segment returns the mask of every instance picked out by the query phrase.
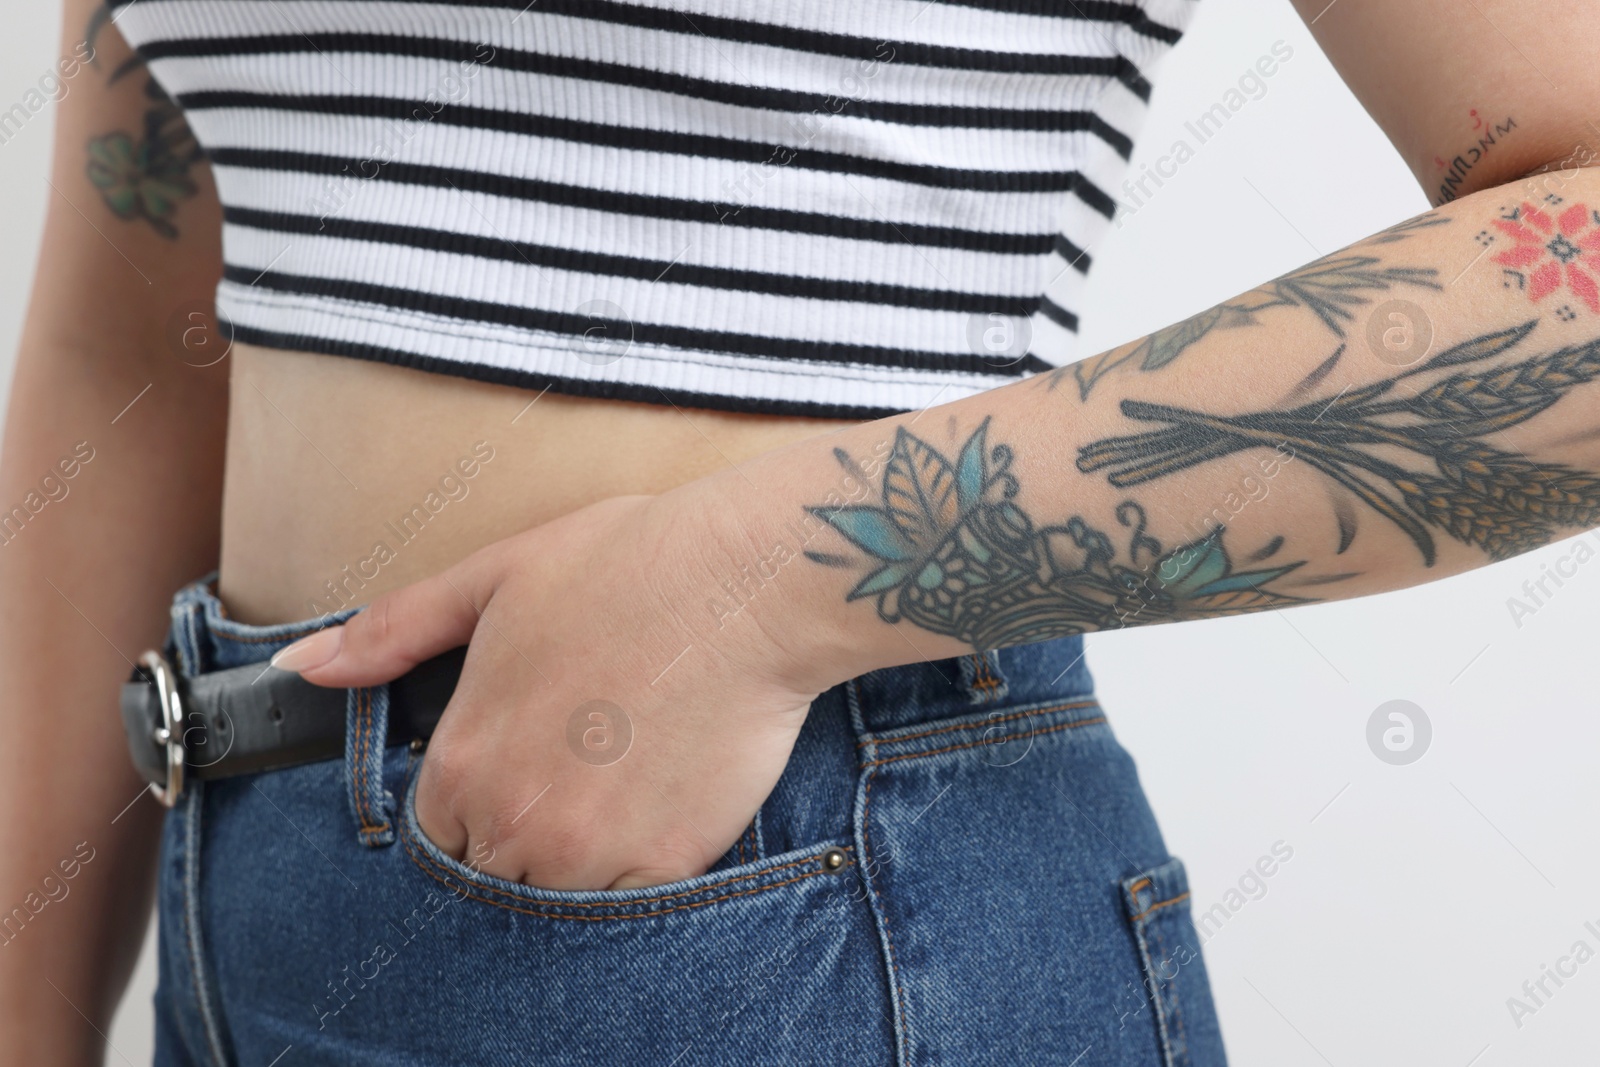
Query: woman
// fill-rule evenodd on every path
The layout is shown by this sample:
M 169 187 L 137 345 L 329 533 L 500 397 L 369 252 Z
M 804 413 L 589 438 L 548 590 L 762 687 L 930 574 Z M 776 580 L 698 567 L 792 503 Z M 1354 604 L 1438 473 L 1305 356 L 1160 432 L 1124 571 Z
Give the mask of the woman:
M 61 111 L 51 214 L 6 427 L 3 672 L 13 688 L 4 795 L 14 841 L 5 861 L 0 1045 L 8 1062 L 91 1063 L 135 954 L 159 835 L 159 1063 L 1223 1063 L 1181 863 L 1169 855 L 1080 660 L 1085 631 L 1281 607 L 1395 588 L 1506 557 L 1600 521 L 1600 453 L 1588 432 L 1600 370 L 1600 190 L 1581 151 L 1597 77 L 1581 47 L 1600 15 L 1556 2 L 1514 49 L 1464 0 L 1306 10 L 1321 42 L 1429 191 L 1437 209 L 1147 338 L 1066 367 L 1078 283 L 1109 222 L 1154 63 L 1181 33 L 1190 0 L 1055 7 L 1014 2 L 675 6 L 554 0 L 531 6 L 146 0 L 105 10 L 74 0 L 66 40 L 81 45 Z M 137 658 L 122 734 L 107 703 Z

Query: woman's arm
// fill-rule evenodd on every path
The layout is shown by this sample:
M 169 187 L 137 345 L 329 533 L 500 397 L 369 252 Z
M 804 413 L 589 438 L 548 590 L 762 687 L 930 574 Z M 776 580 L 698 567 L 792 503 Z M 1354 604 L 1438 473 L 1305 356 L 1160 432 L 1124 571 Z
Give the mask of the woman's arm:
M 142 68 L 109 79 L 130 56 L 113 26 L 98 27 L 91 64 L 83 44 L 98 4 L 72 0 L 66 6 L 48 219 L 10 397 L 0 470 L 0 672 L 5 684 L 0 787 L 0 1063 L 100 1064 L 104 1033 L 137 954 L 148 915 L 160 810 L 129 765 L 115 699 L 138 651 L 161 643 L 171 590 L 215 565 L 226 403 L 226 362 L 211 367 L 207 349 L 182 346 L 217 340 L 200 329 L 220 267 L 219 215 L 205 169 L 180 140 L 168 106 L 149 94 Z
M 1600 10 L 1572 0 L 1517 7 L 1476 0 L 1310 0 L 1303 9 L 1343 72 L 1441 207 L 1173 326 L 1059 373 L 791 446 L 649 501 L 612 501 L 498 544 L 438 577 L 381 598 L 349 624 L 309 639 L 279 661 L 323 685 L 375 684 L 470 638 L 464 676 L 423 763 L 416 810 L 426 833 L 490 873 L 556 889 L 641 885 L 702 871 L 736 838 L 775 781 L 811 695 L 870 669 L 1076 632 L 1268 609 L 1393 589 L 1492 562 L 1600 522 L 1600 184 L 1587 116 L 1600 91 L 1586 43 L 1600 33 Z M 598 699 L 634 738 L 625 758 L 599 772 L 571 748 Z M 1520 49 L 1488 17 L 1512 20 Z
M 1105 629 L 1264 610 L 1394 589 L 1512 556 L 1600 523 L 1600 171 L 1573 168 L 1474 193 L 1149 336 L 1042 378 L 776 452 L 719 478 L 727 508 L 750 517 L 746 558 L 725 561 L 734 571 L 760 557 L 784 556 L 781 597 L 835 642 L 811 653 L 853 671 L 898 661 Z M 712 595 L 707 613 L 736 615 L 737 598 Z
M 1590 116 L 1600 97 L 1600 75 L 1583 43 L 1600 31 L 1600 11 L 1578 0 L 1521 5 L 1473 0 L 1293 0 L 1342 76 L 1392 140 L 1436 209 L 1152 335 L 1037 381 L 857 431 L 835 445 L 857 460 L 856 499 L 843 509 L 812 491 L 804 527 L 809 539 L 819 519 L 831 533 L 805 545 L 848 584 L 794 582 L 858 602 L 840 652 L 863 664 L 909 652 L 930 655 L 1074 632 L 1258 610 L 1399 588 L 1515 554 L 1600 523 L 1600 451 L 1588 431 L 1600 418 L 1600 388 L 1588 388 L 1600 338 L 1600 133 Z M 987 487 L 958 526 L 1027 530 L 995 567 L 1038 568 L 1038 583 L 1004 578 L 958 552 L 950 561 L 985 579 L 977 589 L 952 572 L 945 582 L 896 536 L 932 537 L 894 503 L 920 458 L 923 480 L 958 462 L 967 445 L 990 453 L 968 469 Z M 761 540 L 776 536 L 771 517 L 808 490 L 789 477 L 807 466 L 800 450 L 745 474 L 763 488 L 763 507 L 749 509 L 749 485 L 736 486 Z M 854 622 L 865 607 L 901 623 L 891 631 Z M 866 545 L 879 526 L 877 508 L 903 526 Z M 835 486 L 812 459 L 809 484 Z M 1336 145 L 1313 165 L 1340 166 Z

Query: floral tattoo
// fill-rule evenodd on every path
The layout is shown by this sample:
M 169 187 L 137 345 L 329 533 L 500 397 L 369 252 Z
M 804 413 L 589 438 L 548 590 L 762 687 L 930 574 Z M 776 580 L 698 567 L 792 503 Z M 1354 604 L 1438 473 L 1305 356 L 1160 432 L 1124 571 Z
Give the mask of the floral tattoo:
M 179 236 L 173 219 L 181 202 L 195 195 L 198 188 L 189 171 L 204 157 L 178 106 L 146 71 L 144 89 L 147 104 L 138 134 L 117 130 L 88 141 L 86 175 L 100 193 L 107 207 L 123 220 L 143 220 L 158 233 L 170 239 Z M 95 10 L 83 37 L 91 52 L 98 36 L 111 21 L 110 6 L 104 4 Z M 146 67 L 143 57 L 135 54 L 112 70 L 106 82 L 112 84 Z
M 1282 534 L 1243 544 L 1230 519 L 1216 518 L 1201 535 L 1165 545 L 1149 529 L 1146 500 L 1123 498 L 1106 522 L 1078 514 L 1051 523 L 1028 511 L 1010 445 L 993 441 L 993 424 L 986 418 L 951 457 L 901 427 L 882 473 L 875 502 L 808 508 L 857 551 L 851 554 L 807 553 L 815 563 L 858 573 L 847 600 L 872 599 L 885 623 L 906 623 L 985 649 L 1143 623 L 1215 617 L 1311 602 L 1318 588 L 1357 576 L 1324 565 L 1354 544 L 1366 516 L 1403 533 L 1425 567 L 1438 563 L 1441 537 L 1502 560 L 1600 522 L 1600 476 L 1587 468 L 1537 459 L 1504 446 L 1503 432 L 1548 411 L 1573 390 L 1600 380 L 1600 337 L 1576 344 L 1537 344 L 1537 319 L 1470 338 L 1372 382 L 1335 389 L 1324 374 L 1345 352 L 1344 344 L 1275 405 L 1218 411 L 1201 405 L 1123 398 L 1118 409 L 1138 430 L 1089 442 L 1078 449 L 1075 467 L 1133 495 L 1190 469 L 1238 455 L 1286 454 L 1322 478 L 1335 500 L 1326 551 L 1296 553 Z M 1363 255 L 1346 254 L 1305 269 L 1143 342 L 1142 351 L 1172 358 L 1232 314 L 1245 321 L 1265 307 L 1299 306 L 1340 337 L 1353 308 L 1390 284 L 1438 288 L 1431 270 L 1384 267 Z M 1522 277 L 1530 300 L 1540 301 L 1563 289 L 1594 309 L 1600 262 L 1600 215 L 1580 204 L 1553 213 L 1524 204 L 1502 218 L 1496 228 L 1515 243 L 1496 258 Z M 1372 245 L 1404 239 L 1399 227 L 1369 240 Z M 1085 393 L 1105 370 L 1077 380 Z
M 1493 221 L 1494 229 L 1512 241 L 1512 246 L 1492 257 L 1504 270 L 1506 285 L 1525 292 L 1534 304 L 1564 290 L 1574 296 L 1592 312 L 1600 313 L 1600 286 L 1595 278 L 1600 274 L 1600 214 L 1583 204 L 1575 204 L 1554 215 L 1525 201 Z M 1570 317 L 1570 306 L 1562 318 Z
M 1020 485 L 1010 470 L 1012 452 L 1006 445 L 988 446 L 988 419 L 973 432 L 954 461 L 901 427 L 879 487 L 882 504 L 808 508 L 866 554 L 867 572 L 846 599 L 876 598 L 879 617 L 891 624 L 903 619 L 932 632 L 957 637 L 981 650 L 1151 621 L 1215 617 L 1304 601 L 1269 585 L 1300 566 L 1299 562 L 1236 572 L 1219 525 L 1198 540 L 1168 551 L 1147 532 L 1142 506 L 1127 500 L 1115 510 L 1124 549 L 1079 516 L 1055 526 L 1040 526 L 1014 502 Z M 855 567 L 850 559 L 807 552 L 811 560 L 831 566 Z
M 1064 382 L 1070 373 L 1083 400 L 1106 375 L 1125 366 L 1146 372 L 1161 370 L 1215 330 L 1255 325 L 1261 313 L 1273 308 L 1302 308 L 1312 311 L 1329 332 L 1342 340 L 1357 308 L 1368 305 L 1375 296 L 1401 286 L 1434 290 L 1441 289 L 1435 269 L 1382 265 L 1378 257 L 1365 254 L 1348 254 L 1313 262 L 1230 301 L 1225 302 L 1122 348 L 1050 372 L 1042 377 L 1052 390 Z M 1388 244 L 1400 241 L 1419 231 L 1447 223 L 1448 218 L 1430 213 L 1392 227 L 1367 240 L 1369 244 Z

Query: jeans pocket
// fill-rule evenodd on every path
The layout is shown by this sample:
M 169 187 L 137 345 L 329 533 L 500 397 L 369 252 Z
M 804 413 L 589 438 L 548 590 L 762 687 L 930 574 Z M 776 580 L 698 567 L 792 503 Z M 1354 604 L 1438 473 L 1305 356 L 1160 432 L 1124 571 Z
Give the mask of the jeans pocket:
M 1225 1067 L 1225 1057 L 1198 936 L 1193 923 L 1186 870 L 1181 861 L 1175 858 L 1123 880 L 1121 894 L 1138 948 L 1144 980 L 1144 996 L 1153 1017 L 1165 1067 Z
M 399 836 L 412 861 L 426 875 L 443 885 L 455 897 L 529 916 L 590 922 L 689 914 L 726 902 L 808 882 L 815 878 L 854 880 L 854 845 L 849 839 L 829 840 L 734 866 L 718 866 L 695 878 L 635 889 L 568 891 L 541 889 L 495 877 L 451 856 L 426 837 L 416 819 L 415 800 L 421 762 L 413 764 L 399 815 Z

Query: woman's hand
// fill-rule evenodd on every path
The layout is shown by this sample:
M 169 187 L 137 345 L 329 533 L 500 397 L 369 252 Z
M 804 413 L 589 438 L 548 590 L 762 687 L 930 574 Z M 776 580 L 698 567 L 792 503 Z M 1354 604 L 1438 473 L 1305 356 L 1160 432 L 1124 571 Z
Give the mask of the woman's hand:
M 488 547 L 439 575 L 381 597 L 343 626 L 319 632 L 280 653 L 275 662 L 319 685 L 356 688 L 390 681 L 431 656 L 469 642 L 463 675 L 428 747 L 417 790 L 415 811 L 423 832 L 443 850 L 493 875 L 549 889 L 574 890 L 648 886 L 701 874 L 738 839 L 780 776 L 812 699 L 826 686 L 794 642 L 767 632 L 751 610 L 731 619 L 707 608 L 724 597 L 719 577 L 738 573 L 741 538 L 718 533 L 717 508 L 692 486 L 661 496 L 610 499 Z

